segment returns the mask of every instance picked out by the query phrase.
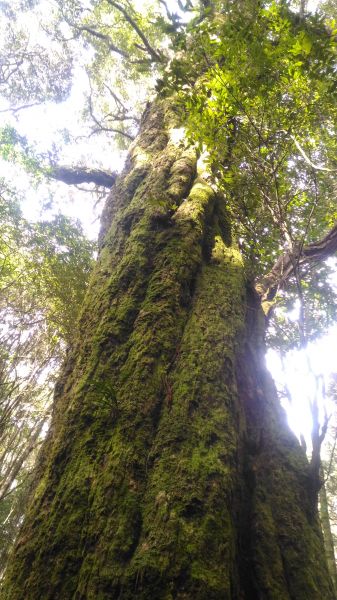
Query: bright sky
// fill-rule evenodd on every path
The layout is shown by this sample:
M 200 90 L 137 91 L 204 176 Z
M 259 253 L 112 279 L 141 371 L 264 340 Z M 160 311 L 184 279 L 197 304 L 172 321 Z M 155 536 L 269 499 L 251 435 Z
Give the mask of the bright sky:
M 331 374 L 337 372 L 336 350 L 337 344 L 337 324 L 329 329 L 329 333 L 319 338 L 314 342 L 309 344 L 307 351 L 292 350 L 288 352 L 284 358 L 283 365 L 279 353 L 270 349 L 267 354 L 267 365 L 273 376 L 278 388 L 282 388 L 286 380 L 291 399 L 283 398 L 282 403 L 287 413 L 289 425 L 298 437 L 303 433 L 309 450 L 311 446 L 311 435 L 312 421 L 310 405 L 317 395 L 321 411 L 321 422 L 324 422 L 324 407 L 330 416 L 336 408 L 332 400 L 326 396 L 331 379 Z

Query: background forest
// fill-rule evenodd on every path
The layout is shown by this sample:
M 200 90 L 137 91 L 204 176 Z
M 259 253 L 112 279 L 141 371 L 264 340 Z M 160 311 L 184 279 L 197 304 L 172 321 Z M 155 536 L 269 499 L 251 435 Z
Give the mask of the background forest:
M 135 140 L 144 109 L 153 97 L 176 93 L 181 111 L 188 116 L 186 130 L 175 129 L 176 141 L 185 134 L 197 144 L 227 196 L 233 200 L 229 207 L 237 224 L 235 234 L 250 277 L 258 281 L 268 322 L 268 346 L 276 352 L 281 367 L 290 351 L 299 350 L 308 370 L 300 376 L 310 378 L 311 388 L 308 399 L 311 416 L 311 432 L 301 430 L 301 441 L 313 463 L 322 454 L 320 505 L 322 522 L 331 573 L 337 583 L 333 546 L 337 544 L 337 365 L 329 377 L 316 370 L 309 345 L 336 323 L 336 259 L 337 240 L 336 177 L 336 121 L 337 7 L 334 0 L 317 4 L 282 0 L 264 3 L 257 9 L 254 2 L 226 3 L 235 17 L 227 24 L 221 2 L 78 0 L 18 0 L 14 2 L 1 1 L 0 102 L 0 321 L 0 571 L 4 568 L 24 513 L 38 451 L 49 425 L 53 388 L 71 341 L 96 251 L 97 220 L 108 192 L 123 167 L 126 151 Z M 279 382 L 281 399 L 291 405 L 291 384 L 284 373 Z M 216 10 L 214 32 L 206 19 Z M 261 10 L 260 19 L 252 24 L 251 12 Z M 195 86 L 195 64 L 202 74 Z M 201 43 L 191 48 L 192 33 Z M 216 32 L 220 23 L 225 33 L 220 39 Z M 274 262 L 282 252 L 282 266 Z

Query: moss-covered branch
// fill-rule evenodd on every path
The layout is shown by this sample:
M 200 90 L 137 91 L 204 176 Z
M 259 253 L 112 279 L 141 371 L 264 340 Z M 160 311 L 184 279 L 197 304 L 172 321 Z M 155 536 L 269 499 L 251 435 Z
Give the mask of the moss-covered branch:
M 93 183 L 99 186 L 110 188 L 114 185 L 117 175 L 116 173 L 104 171 L 100 169 L 93 169 L 82 167 L 60 166 L 54 166 L 47 169 L 47 175 L 52 178 L 63 182 L 69 185 L 76 185 L 84 183 Z

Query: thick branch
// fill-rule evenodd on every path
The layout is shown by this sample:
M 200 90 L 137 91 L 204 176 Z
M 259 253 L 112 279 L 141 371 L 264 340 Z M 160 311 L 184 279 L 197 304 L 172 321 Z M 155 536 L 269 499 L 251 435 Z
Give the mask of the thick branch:
M 337 251 L 337 223 L 322 239 L 302 247 L 298 246 L 293 248 L 293 251 L 287 251 L 279 257 L 270 272 L 259 280 L 257 282 L 255 288 L 262 300 L 272 300 L 280 287 L 282 287 L 289 278 L 295 273 L 296 266 L 313 262 L 319 262 L 332 255 Z
M 103 186 L 108 188 L 112 187 L 116 179 L 117 173 L 111 173 L 98 169 L 90 169 L 83 167 L 55 166 L 57 167 L 52 167 L 48 170 L 48 174 L 51 178 L 56 179 L 70 185 L 74 185 L 84 183 L 94 183 L 99 186 Z

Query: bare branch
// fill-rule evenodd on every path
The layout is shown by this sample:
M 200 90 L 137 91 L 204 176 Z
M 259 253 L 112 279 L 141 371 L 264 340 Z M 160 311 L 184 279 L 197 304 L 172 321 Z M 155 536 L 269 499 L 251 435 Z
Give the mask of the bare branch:
M 108 126 L 100 122 L 95 115 L 93 109 L 91 84 L 89 78 L 90 90 L 90 95 L 88 99 L 89 109 L 90 115 L 95 124 L 99 128 L 91 132 L 92 134 L 104 131 L 110 133 L 115 133 L 123 136 L 127 138 L 131 141 L 134 141 L 134 136 L 123 130 Z M 122 118 L 117 120 L 123 120 Z
M 13 114 L 15 114 L 20 111 L 26 109 L 36 106 L 41 105 L 42 102 L 35 102 L 26 104 L 16 107 L 12 107 L 5 109 L 0 110 L 0 114 L 1 113 L 11 112 Z
M 300 3 L 300 20 L 303 21 L 305 16 L 306 7 L 307 3 L 307 0 L 301 0 Z
M 290 134 L 290 136 L 293 141 L 295 145 L 306 162 L 312 169 L 331 173 L 337 172 L 337 170 L 335 169 L 331 169 L 323 167 L 320 166 L 313 163 L 303 149 L 297 140 L 294 136 Z
M 77 31 L 82 32 L 86 32 L 95 37 L 104 41 L 107 45 L 110 50 L 118 54 L 124 58 L 129 59 L 129 54 L 119 48 L 113 43 L 111 39 L 108 35 L 96 30 L 94 27 L 90 27 L 85 25 L 82 26 L 72 25 Z
M 103 85 L 108 91 L 111 96 L 115 102 L 117 109 L 117 116 L 116 114 L 112 117 L 116 120 L 131 120 L 138 124 L 140 123 L 140 118 L 133 114 L 130 114 L 130 109 L 126 106 L 122 100 L 110 86 L 104 82 Z
M 154 49 L 145 35 L 136 22 L 127 11 L 123 6 L 113 0 L 107 0 L 109 4 L 117 10 L 123 15 L 125 19 L 131 26 L 143 42 L 145 48 L 144 48 L 155 62 L 164 62 L 163 54 Z M 144 49 L 140 47 L 140 49 Z
M 337 250 L 337 223 L 321 240 L 311 243 L 306 246 L 294 245 L 293 249 L 285 251 L 278 259 L 269 273 L 257 281 L 255 288 L 262 300 L 272 300 L 277 292 L 295 272 L 296 265 L 308 264 L 321 261 L 335 253 Z
M 76 39 L 83 32 L 90 34 L 92 36 L 105 42 L 109 50 L 118 54 L 123 58 L 127 60 L 132 64 L 148 64 L 150 60 L 146 59 L 142 59 L 132 60 L 128 52 L 124 51 L 115 44 L 108 34 L 103 33 L 97 29 L 97 25 L 78 25 L 70 21 L 63 12 L 63 16 L 68 25 L 74 29 L 76 33 L 73 37 L 67 38 L 62 37 L 62 41 L 68 41 L 72 39 Z
M 91 137 L 96 134 L 103 132 L 109 133 L 113 133 L 121 135 L 127 138 L 131 141 L 135 139 L 132 135 L 127 133 L 122 130 L 110 127 L 105 127 L 101 125 L 100 124 L 97 128 L 92 130 L 88 136 L 83 136 L 86 137 Z
M 166 15 L 170 22 L 170 26 L 174 28 L 173 29 L 177 30 L 181 28 L 187 24 L 183 22 L 182 22 L 180 17 L 177 13 L 171 12 L 166 1 L 164 0 L 159 0 L 159 3 L 164 7 L 166 14 Z

